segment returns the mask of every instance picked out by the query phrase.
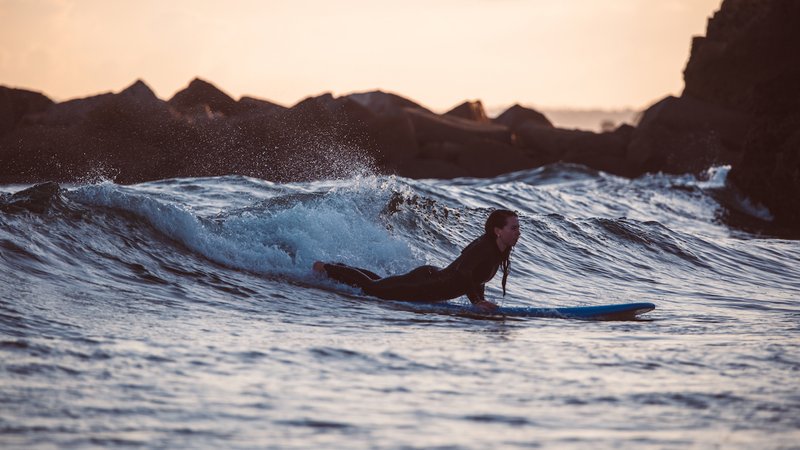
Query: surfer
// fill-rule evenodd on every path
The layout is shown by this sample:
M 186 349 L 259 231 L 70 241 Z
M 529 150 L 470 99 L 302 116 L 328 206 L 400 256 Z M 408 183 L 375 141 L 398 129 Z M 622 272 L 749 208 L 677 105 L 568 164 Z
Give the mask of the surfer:
M 362 289 L 366 294 L 387 300 L 394 300 L 424 302 L 439 302 L 466 295 L 472 304 L 481 310 L 488 312 L 497 308 L 496 304 L 486 300 L 484 295 L 485 283 L 492 279 L 500 267 L 504 271 L 501 282 L 504 296 L 510 263 L 510 254 L 520 235 L 519 220 L 516 212 L 505 210 L 494 210 L 485 221 L 484 233 L 463 249 L 460 256 L 447 267 L 443 269 L 428 265 L 419 267 L 405 274 L 386 277 L 381 277 L 373 272 L 339 263 L 325 263 L 318 261 L 313 264 L 313 270 L 337 281 Z

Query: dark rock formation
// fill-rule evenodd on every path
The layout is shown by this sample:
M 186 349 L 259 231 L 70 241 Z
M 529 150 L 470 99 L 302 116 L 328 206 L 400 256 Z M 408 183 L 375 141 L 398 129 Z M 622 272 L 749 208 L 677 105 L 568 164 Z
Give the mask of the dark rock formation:
M 51 126 L 71 126 L 78 125 L 84 122 L 90 112 L 115 94 L 109 92 L 84 98 L 70 100 L 52 105 L 46 110 L 40 114 L 33 115 L 29 115 L 25 118 L 27 123 Z
M 362 123 L 367 122 L 376 117 L 370 110 L 362 105 L 358 102 L 348 97 L 343 97 L 335 98 L 330 92 L 319 96 L 307 98 L 295 105 L 290 109 L 291 113 L 297 116 L 304 125 L 327 125 L 339 122 L 358 122 Z
M 392 93 L 388 93 L 381 91 L 373 91 L 369 92 L 350 94 L 347 98 L 354 100 L 378 116 L 404 116 L 406 107 L 431 112 L 422 106 L 412 101 Z
M 0 140 L 0 166 L 4 170 L 0 176 L 6 182 L 28 182 L 44 180 L 73 181 L 100 176 L 115 177 L 121 182 L 128 182 L 182 175 L 186 175 L 184 161 L 193 155 L 187 149 L 192 141 L 188 127 L 178 120 L 175 113 L 142 82 L 138 81 L 121 92 L 98 96 L 74 102 L 53 112 L 53 108 L 38 117 L 27 117 L 18 128 Z
M 565 162 L 585 165 L 596 169 L 623 176 L 633 177 L 642 174 L 640 167 L 627 159 L 626 153 L 633 134 L 633 126 L 623 125 L 613 132 L 597 133 L 587 131 L 552 128 L 545 127 L 534 121 L 529 121 L 521 124 L 517 129 L 518 145 L 526 149 L 543 163 Z
M 641 166 L 627 159 L 627 150 L 633 134 L 633 127 L 624 125 L 612 131 L 600 133 L 555 128 L 545 116 L 537 111 L 515 104 L 495 119 L 493 123 L 502 124 L 514 131 L 515 145 L 523 149 L 527 155 L 542 164 L 561 162 L 580 164 L 618 175 L 630 177 L 637 176 L 643 173 Z
M 253 98 L 254 97 L 242 96 L 238 102 L 238 110 L 244 114 L 273 114 L 283 112 L 288 108 L 269 101 Z
M 504 117 L 521 130 L 523 139 L 515 138 L 508 126 L 488 120 L 480 102 L 468 102 L 441 116 L 407 99 L 379 91 L 338 97 L 328 94 L 307 98 L 288 109 L 267 101 L 243 97 L 237 103 L 209 84 L 196 79 L 168 103 L 159 99 L 141 80 L 117 94 L 110 93 L 52 105 L 43 113 L 25 115 L 11 133 L 0 140 L 0 182 L 27 182 L 45 179 L 68 181 L 105 176 L 124 183 L 170 177 L 223 175 L 233 173 L 282 181 L 349 176 L 363 168 L 413 177 L 446 178 L 466 176 L 487 177 L 561 160 L 594 164 L 617 173 L 629 173 L 618 161 L 620 139 L 589 133 L 581 134 L 556 130 L 539 113 L 519 107 L 513 108 Z M 526 127 L 544 129 L 557 134 L 540 138 Z M 546 145 L 554 137 L 565 136 L 554 149 Z
M 633 165 L 639 168 L 642 172 L 697 173 L 715 164 L 735 164 L 741 159 L 742 145 L 746 131 L 752 120 L 749 115 L 695 99 L 685 95 L 679 98 L 669 96 L 647 109 L 635 130 L 626 156 Z
M 729 175 L 730 182 L 750 198 L 768 207 L 774 216 L 776 223 L 800 230 L 800 124 L 800 58 L 796 55 L 800 44 L 800 2 L 793 0 L 725 0 L 720 9 L 709 22 L 706 37 L 694 39 L 691 56 L 684 73 L 686 84 L 684 94 L 752 115 L 753 119 L 747 128 L 741 161 L 734 165 Z
M 212 84 L 198 78 L 194 78 L 186 88 L 176 93 L 168 102 L 175 110 L 184 115 L 197 117 L 212 118 L 214 114 L 221 114 L 229 116 L 241 111 L 240 105 L 234 99 L 223 92 Z
M 745 153 L 741 163 L 733 167 L 729 175 L 729 180 L 749 198 L 759 204 L 767 206 L 778 224 L 800 231 L 800 113 L 790 116 L 771 120 L 765 119 L 751 131 L 745 143 Z
M 482 123 L 490 123 L 491 121 L 488 117 L 480 100 L 474 101 L 467 101 L 459 105 L 444 114 L 447 116 L 456 117 Z
M 493 177 L 502 174 L 541 166 L 542 162 L 533 158 L 523 150 L 513 146 L 496 141 L 485 140 L 483 141 L 475 141 L 458 152 L 455 161 L 458 166 L 464 168 L 471 177 Z
M 548 128 L 553 128 L 553 124 L 541 113 L 532 109 L 523 107 L 519 104 L 515 104 L 493 120 L 495 123 L 503 125 L 514 131 L 516 131 L 518 127 L 529 122 L 535 125 Z
M 0 136 L 9 132 L 15 128 L 26 115 L 41 113 L 53 104 L 52 100 L 40 93 L 26 90 L 9 88 L 0 86 Z
M 390 172 L 403 174 L 404 172 L 397 168 L 409 161 L 419 157 L 420 149 L 413 124 L 408 115 L 389 115 L 387 116 L 377 116 L 371 124 L 371 131 L 375 143 L 378 149 L 377 156 L 379 166 Z
M 482 139 L 510 144 L 512 139 L 510 130 L 505 126 L 488 123 L 482 123 L 471 120 L 448 116 L 442 116 L 414 108 L 406 108 L 406 112 L 409 116 L 414 127 L 417 140 L 422 144 L 432 142 L 451 142 L 467 144 L 476 139 Z
M 10 194 L 0 194 L 0 211 L 7 213 L 12 213 L 31 212 L 40 214 L 46 212 L 52 205 L 53 199 L 60 193 L 60 186 L 54 182 L 47 182 Z
M 157 98 L 153 91 L 141 80 L 137 80 L 136 82 L 119 93 L 104 98 L 86 114 L 86 122 L 89 126 L 111 131 L 122 132 L 135 132 L 150 135 L 176 122 L 176 115 L 166 102 Z
M 793 0 L 724 0 L 720 8 L 708 22 L 706 36 L 694 38 L 690 58 L 684 71 L 685 88 L 683 94 L 735 110 L 749 110 L 758 86 L 768 82 L 778 75 L 797 69 L 798 28 L 800 21 L 797 2 Z

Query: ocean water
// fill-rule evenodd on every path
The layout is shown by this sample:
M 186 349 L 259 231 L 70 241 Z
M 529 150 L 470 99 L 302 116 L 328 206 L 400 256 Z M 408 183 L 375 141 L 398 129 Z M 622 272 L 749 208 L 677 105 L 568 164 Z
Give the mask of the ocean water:
M 739 200 L 725 186 L 726 168 L 716 168 L 703 177 L 650 175 L 631 181 L 576 166 L 556 165 L 490 179 L 421 180 L 374 176 L 318 182 L 281 184 L 243 177 L 171 179 L 126 187 L 109 182 L 40 189 L 28 202 L 15 202 L 11 194 L 29 186 L 0 186 L 7 206 L 0 214 L 0 448 L 213 448 L 484 449 L 488 448 L 787 449 L 800 447 L 800 242 L 756 233 L 752 227 L 731 227 L 729 218 L 744 211 L 767 218 L 769 213 Z M 309 269 L 314 260 L 340 261 L 392 275 L 422 264 L 446 265 L 479 233 L 490 210 L 500 207 L 517 210 L 521 216 L 522 236 L 514 252 L 506 297 L 501 296 L 499 275 L 487 285 L 487 297 L 505 306 L 570 306 L 652 301 L 658 308 L 635 322 L 470 317 L 418 311 L 409 305 L 367 299 L 356 290 L 314 276 Z

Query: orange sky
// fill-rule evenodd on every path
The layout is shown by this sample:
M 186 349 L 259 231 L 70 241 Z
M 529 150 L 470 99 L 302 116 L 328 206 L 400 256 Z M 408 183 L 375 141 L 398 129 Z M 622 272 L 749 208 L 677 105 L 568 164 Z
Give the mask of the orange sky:
M 108 91 L 119 91 L 140 77 L 166 100 L 196 76 L 208 80 L 235 97 L 249 95 L 291 105 L 306 97 L 330 91 L 337 95 L 376 89 L 391 90 L 436 110 L 445 110 L 467 99 L 481 99 L 488 108 L 519 103 L 536 107 L 610 108 L 643 107 L 668 94 L 679 94 L 683 89 L 682 72 L 688 58 L 692 36 L 704 34 L 708 17 L 719 8 L 721 0 L 409 0 L 400 1 L 362 0 L 235 1 L 185 0 L 0 0 L 0 84 L 42 91 L 57 101 Z

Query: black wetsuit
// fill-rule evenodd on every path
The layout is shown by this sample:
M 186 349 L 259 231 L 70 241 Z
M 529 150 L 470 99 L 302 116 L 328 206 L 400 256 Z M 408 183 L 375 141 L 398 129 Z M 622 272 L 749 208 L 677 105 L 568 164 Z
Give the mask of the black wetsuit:
M 367 270 L 352 267 L 342 264 L 324 264 L 325 271 L 329 277 L 346 284 L 361 288 L 365 293 L 382 299 L 427 302 L 438 302 L 466 295 L 473 303 L 484 299 L 485 283 L 495 276 L 503 256 L 492 236 L 483 235 L 472 242 L 463 250 L 460 256 L 443 270 L 433 266 L 422 266 L 402 275 L 383 278 Z

